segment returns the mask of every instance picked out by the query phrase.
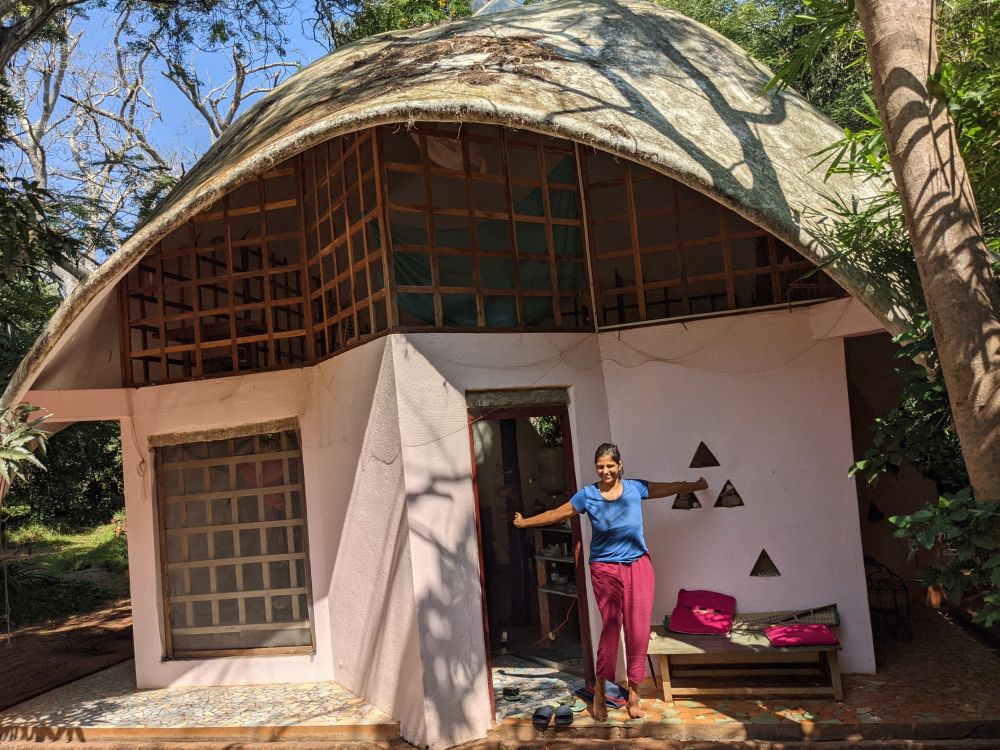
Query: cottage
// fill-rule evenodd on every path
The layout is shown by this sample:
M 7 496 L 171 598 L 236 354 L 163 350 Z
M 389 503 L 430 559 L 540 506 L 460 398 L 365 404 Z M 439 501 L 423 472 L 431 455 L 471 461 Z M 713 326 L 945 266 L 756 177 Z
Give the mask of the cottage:
M 592 448 L 608 438 L 620 444 L 629 475 L 665 480 L 707 476 L 709 491 L 647 505 L 644 518 L 657 576 L 656 611 L 668 613 L 680 588 L 709 588 L 733 594 L 747 611 L 838 603 L 845 671 L 874 671 L 855 485 L 845 472 L 852 459 L 845 337 L 897 328 L 906 315 L 890 278 L 842 261 L 808 273 L 826 257 L 820 237 L 832 199 L 861 200 L 867 188 L 843 174 L 825 181 L 814 154 L 840 136 L 837 128 L 794 93 L 759 95 L 770 74 L 731 42 L 685 17 L 641 0 L 558 0 L 514 11 L 368 39 L 320 59 L 261 100 L 211 148 L 135 235 L 64 303 L 19 369 L 3 401 L 42 404 L 58 423 L 111 419 L 121 421 L 138 685 L 142 687 L 336 680 L 399 720 L 406 739 L 440 748 L 486 735 L 492 719 L 491 654 L 549 647 L 587 671 L 598 624 L 584 574 L 588 524 L 529 535 L 509 528 L 512 509 L 545 507 L 592 478 Z

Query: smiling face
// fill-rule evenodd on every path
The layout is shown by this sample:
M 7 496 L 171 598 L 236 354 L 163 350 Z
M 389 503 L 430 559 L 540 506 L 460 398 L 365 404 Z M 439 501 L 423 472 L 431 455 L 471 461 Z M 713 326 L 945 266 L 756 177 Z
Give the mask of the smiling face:
M 602 484 L 607 486 L 612 485 L 617 481 L 621 474 L 622 466 L 620 462 L 616 461 L 611 454 L 605 454 L 597 458 L 595 462 L 595 468 L 599 480 Z

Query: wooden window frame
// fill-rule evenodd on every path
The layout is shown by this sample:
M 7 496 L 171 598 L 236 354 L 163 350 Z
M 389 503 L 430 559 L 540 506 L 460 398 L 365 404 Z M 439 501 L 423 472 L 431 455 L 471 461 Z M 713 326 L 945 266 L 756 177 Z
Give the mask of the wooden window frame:
M 154 469 L 153 492 L 156 511 L 159 576 L 164 634 L 164 658 L 168 660 L 203 659 L 244 656 L 316 654 L 315 615 L 312 596 L 304 467 L 300 435 L 297 428 L 283 420 L 279 423 L 243 425 L 235 429 L 172 435 L 161 441 L 151 440 L 150 453 Z M 267 494 L 285 494 L 286 509 L 290 507 L 292 491 L 300 494 L 301 518 L 240 523 L 237 519 L 230 523 L 183 528 L 184 543 L 192 533 L 205 533 L 209 555 L 214 548 L 214 534 L 224 530 L 233 532 L 234 555 L 228 558 L 168 562 L 167 507 L 173 503 L 206 502 L 206 518 L 211 519 L 211 501 L 230 498 L 235 520 L 237 497 L 258 497 L 258 513 Z M 289 461 L 298 460 L 300 482 L 263 487 L 209 491 L 169 497 L 160 471 L 203 468 L 207 474 L 210 467 L 229 465 L 231 486 L 237 464 L 255 463 L 258 471 L 260 462 L 282 460 L 283 479 L 289 472 Z M 190 650 L 174 648 L 174 634 L 237 632 L 243 630 L 308 630 L 310 641 L 308 645 Z M 192 459 L 163 464 L 160 457 L 167 448 L 225 440 L 231 441 L 272 434 L 282 435 L 293 432 L 298 447 L 288 449 L 282 436 L 283 450 L 269 453 L 260 452 L 203 459 Z M 274 596 L 290 596 L 293 615 L 302 615 L 299 595 L 305 598 L 306 618 L 275 625 L 274 621 L 225 625 L 219 624 L 219 600 L 238 599 L 238 618 L 246 620 L 246 598 L 264 598 L 266 613 L 270 613 Z M 210 587 L 216 588 L 216 568 L 233 565 L 237 591 L 171 595 L 170 573 L 180 570 L 189 582 L 190 570 L 209 567 Z M 290 588 L 242 591 L 243 564 L 261 563 L 262 586 L 269 586 L 269 563 L 289 561 Z M 185 603 L 187 623 L 193 621 L 193 606 L 196 601 L 212 601 L 212 625 L 175 628 L 171 621 L 171 603 Z M 302 550 L 267 554 L 264 530 L 285 527 L 290 551 L 293 547 L 294 529 L 301 527 Z M 240 555 L 240 531 L 258 529 L 262 540 L 261 555 Z M 294 563 L 302 560 L 302 582 L 297 581 L 298 576 Z
M 593 331 L 584 236 L 586 232 L 577 176 L 576 151 L 573 142 L 525 132 L 516 132 L 500 126 L 479 126 L 493 128 L 495 136 L 463 132 L 459 126 L 422 122 L 411 132 L 418 140 L 420 164 L 388 160 L 380 140 L 393 131 L 387 125 L 379 129 L 384 188 L 385 215 L 391 212 L 420 214 L 426 217 L 428 234 L 427 245 L 402 245 L 390 242 L 390 252 L 416 252 L 428 255 L 431 269 L 431 285 L 402 285 L 394 277 L 393 298 L 396 324 L 393 331 L 517 332 L 530 331 L 568 332 Z M 435 320 L 433 324 L 399 324 L 398 293 L 433 295 Z M 424 195 L 422 203 L 398 203 L 390 200 L 387 183 L 389 172 L 417 174 L 423 178 Z M 442 294 L 468 295 L 475 299 L 477 326 L 444 325 Z M 467 248 L 445 248 L 438 245 L 434 230 L 435 215 L 468 220 L 469 244 Z M 484 250 L 479 247 L 475 225 L 476 219 L 506 221 L 511 250 L 506 251 Z M 433 163 L 428 154 L 427 138 L 460 139 L 463 169 L 450 169 Z M 439 260 L 446 256 L 471 258 L 472 264 L 472 285 L 446 286 L 440 282 Z M 486 298 L 496 296 L 514 298 L 518 325 L 510 326 L 488 326 L 486 318 Z M 437 206 L 432 191 L 433 177 L 449 177 L 463 180 L 464 206 Z M 511 262 L 513 288 L 501 289 L 486 286 L 481 262 L 483 258 L 495 258 Z M 503 187 L 505 210 L 496 211 L 474 208 L 472 193 L 475 183 L 490 183 Z M 470 144 L 479 144 L 498 149 L 502 174 L 478 173 L 471 168 Z M 544 228 L 547 251 L 543 254 L 524 254 L 518 245 L 517 224 L 534 224 Z M 579 256 L 563 257 L 557 255 L 553 235 L 553 226 L 576 227 L 580 236 Z M 521 276 L 521 262 L 548 263 L 549 285 L 547 289 L 524 289 Z M 542 215 L 515 213 L 513 191 L 515 187 L 538 188 L 542 205 Z M 563 218 L 552 216 L 549 189 L 563 190 L 577 195 L 577 218 Z M 538 165 L 537 180 L 512 176 L 509 162 L 511 149 L 531 153 Z M 527 326 L 524 301 L 528 298 L 549 299 L 552 307 L 551 324 Z M 547 156 L 558 153 L 570 158 L 574 171 L 573 182 L 548 182 Z M 576 292 L 561 292 L 557 270 L 560 263 L 578 264 L 584 277 L 584 288 Z M 585 304 L 577 314 L 584 317 L 582 325 L 563 325 L 562 300 L 581 299 Z
M 326 140 L 234 189 L 157 243 L 119 283 L 122 383 L 131 387 L 312 365 L 391 332 L 592 332 L 811 304 L 844 295 L 822 271 L 797 298 L 795 277 L 815 265 L 759 227 L 728 227 L 728 208 L 714 200 L 716 231 L 697 238 L 686 234 L 679 195 L 691 188 L 637 163 L 608 154 L 621 168 L 600 181 L 589 178 L 589 162 L 597 150 L 573 141 L 487 124 L 423 122 L 403 134 L 391 126 L 376 126 Z M 428 233 L 426 244 L 393 246 L 388 220 L 394 212 L 421 214 Z M 395 252 L 426 253 L 430 267 L 430 285 L 400 285 L 394 275 Z M 423 179 L 423 203 L 390 203 L 388 184 L 392 172 L 408 173 Z M 427 294 L 433 299 L 434 323 L 401 322 L 399 294 Z M 466 295 L 475 300 L 475 326 L 444 325 L 444 295 Z M 469 237 L 467 248 L 440 247 L 434 232 L 436 216 L 467 222 Z M 745 278 L 769 278 L 772 304 L 741 306 L 736 284 Z M 750 239 L 767 242 L 767 263 L 735 269 L 732 244 Z M 459 139 L 462 168 L 444 167 L 429 157 L 428 138 Z M 480 249 L 476 220 L 505 221 L 509 245 L 503 250 Z M 469 258 L 472 270 L 471 285 L 442 285 L 440 263 L 447 256 Z M 720 270 L 693 276 L 684 255 L 717 244 L 723 257 Z M 595 217 L 594 190 L 619 187 L 625 192 L 625 213 Z M 694 313 L 691 284 L 723 284 L 721 309 Z M 645 281 L 643 260 L 652 253 L 673 253 L 677 276 Z M 640 233 L 641 220 L 665 216 L 676 226 L 673 240 L 652 243 Z M 436 207 L 431 183 L 439 176 L 463 180 L 464 196 Z M 622 223 L 628 247 L 604 253 L 595 239 L 602 224 Z M 386 160 L 386 138 L 416 138 L 416 163 Z M 512 287 L 490 288 L 484 264 L 491 257 L 511 263 Z M 494 298 L 513 301 L 517 325 L 489 325 L 488 304 Z M 525 289 L 521 266 L 528 261 L 548 264 L 547 289 Z M 599 267 L 608 261 L 626 263 L 635 282 L 603 286 Z M 564 257 L 556 253 L 556 228 L 573 226 L 579 234 L 580 253 Z M 526 253 L 520 245 L 518 228 L 536 224 L 544 233 L 545 253 Z M 647 180 L 662 180 L 669 194 L 638 211 L 637 187 Z M 540 215 L 515 213 L 515 190 L 526 187 L 540 191 Z M 576 195 L 576 218 L 555 216 L 552 189 Z M 541 325 L 527 325 L 526 301 L 545 298 L 552 309 Z M 475 171 L 471 150 L 476 144 L 496 150 L 491 173 Z M 502 204 L 482 209 L 474 192 L 479 184 L 491 184 L 502 193 Z M 559 154 L 570 159 L 576 177 L 569 183 L 548 181 Z M 280 266 L 272 264 L 270 248 L 279 242 L 297 246 L 298 259 Z M 560 271 L 583 278 L 582 289 L 561 290 Z M 268 227 L 272 211 L 288 211 L 289 227 Z M 522 170 L 535 160 L 536 172 L 514 173 L 513 154 Z M 202 231 L 221 228 L 219 236 L 206 242 Z M 213 327 L 229 322 L 225 336 Z M 206 262 L 211 274 L 197 275 Z M 283 179 L 284 191 L 270 192 Z M 646 297 L 660 291 L 663 301 Z M 285 314 L 297 319 L 277 322 Z
M 599 152 L 593 149 L 580 158 L 580 170 L 584 185 L 586 218 L 590 243 L 591 283 L 594 289 L 598 329 L 605 330 L 734 314 L 819 302 L 834 297 L 824 297 L 798 301 L 790 299 L 781 281 L 783 274 L 815 268 L 814 264 L 786 245 L 786 255 L 795 259 L 781 264 L 778 257 L 778 240 L 765 230 L 758 227 L 737 232 L 729 231 L 726 216 L 733 211 L 709 197 L 706 204 L 714 207 L 716 231 L 697 238 L 686 237 L 680 202 L 682 192 L 698 193 L 682 183 L 629 160 L 622 159 L 622 172 L 619 177 L 597 180 L 589 179 L 589 159 Z M 768 263 L 748 269 L 733 270 L 731 241 L 764 238 L 768 245 Z M 764 305 L 738 305 L 735 290 L 735 280 L 760 275 L 770 276 L 772 303 Z M 655 216 L 670 216 L 677 234 L 673 241 L 646 245 L 639 243 L 638 219 Z M 678 278 L 649 282 L 644 281 L 643 256 L 663 252 L 676 253 Z M 725 305 L 716 311 L 714 300 L 710 312 L 693 312 L 692 284 L 723 281 L 725 286 Z M 719 270 L 697 275 L 689 274 L 685 264 L 685 252 L 718 245 L 721 251 L 722 266 Z M 591 200 L 594 189 L 622 188 L 626 195 L 625 213 L 595 217 Z M 638 211 L 635 185 L 651 180 L 667 181 L 671 194 L 660 207 Z M 627 248 L 603 252 L 596 244 L 597 227 L 616 223 L 627 223 L 629 242 Z M 631 262 L 635 282 L 602 288 L 599 264 L 618 259 Z M 664 316 L 651 316 L 648 310 L 647 291 L 664 290 Z M 680 289 L 680 299 L 675 301 L 686 311 L 679 315 L 670 315 L 666 289 Z M 818 272 L 817 282 L 806 286 L 819 289 L 824 287 L 825 274 Z M 638 313 L 635 320 L 621 320 L 634 308 Z M 616 306 L 619 322 L 609 322 Z M 617 305 L 609 305 L 606 300 L 617 297 Z M 635 302 L 626 304 L 627 295 L 635 296 Z

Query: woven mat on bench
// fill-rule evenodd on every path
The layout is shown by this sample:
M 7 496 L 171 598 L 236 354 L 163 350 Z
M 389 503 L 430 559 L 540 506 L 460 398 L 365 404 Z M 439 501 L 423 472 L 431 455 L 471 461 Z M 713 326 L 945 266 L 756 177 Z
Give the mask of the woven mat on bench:
M 734 616 L 731 631 L 763 631 L 766 627 L 777 624 L 796 622 L 803 623 L 817 623 L 832 626 L 836 626 L 840 624 L 839 614 L 836 603 L 809 609 L 742 613 L 738 613 Z

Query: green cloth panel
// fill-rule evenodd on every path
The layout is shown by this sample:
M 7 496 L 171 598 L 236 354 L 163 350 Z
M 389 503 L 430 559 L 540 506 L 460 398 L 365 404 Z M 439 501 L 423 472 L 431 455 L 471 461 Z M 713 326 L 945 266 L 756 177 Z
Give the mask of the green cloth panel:
M 398 293 L 397 300 L 400 309 L 428 325 L 435 325 L 430 252 L 393 252 L 393 273 L 397 285 L 428 287 L 428 294 Z M 514 273 L 519 273 L 522 289 L 551 289 L 544 225 L 523 223 L 515 223 L 519 245 L 526 248 Z M 454 295 L 444 294 L 442 298 L 443 326 L 474 327 L 478 325 L 475 297 L 471 294 Z M 485 220 L 475 225 L 479 247 L 506 249 L 510 248 L 510 222 L 506 220 Z M 553 225 L 553 241 L 556 258 L 582 258 L 582 252 L 579 227 Z M 486 299 L 488 327 L 514 327 L 519 326 L 514 302 L 498 296 Z M 550 188 L 549 193 L 551 215 L 556 218 L 580 218 L 577 192 Z M 468 227 L 435 229 L 434 237 L 437 247 L 468 249 L 472 245 Z M 389 227 L 393 245 L 427 246 L 427 230 L 393 223 Z M 523 307 L 527 326 L 534 326 L 552 315 L 551 300 L 543 298 L 525 298 Z M 515 214 L 544 217 L 541 188 L 535 188 L 515 205 Z M 581 264 L 558 264 L 557 271 L 561 289 L 579 289 Z M 575 182 L 572 160 L 567 156 L 555 165 L 548 175 L 549 182 Z M 505 274 L 490 275 L 487 269 L 483 268 L 485 288 L 511 289 L 509 277 Z

